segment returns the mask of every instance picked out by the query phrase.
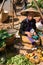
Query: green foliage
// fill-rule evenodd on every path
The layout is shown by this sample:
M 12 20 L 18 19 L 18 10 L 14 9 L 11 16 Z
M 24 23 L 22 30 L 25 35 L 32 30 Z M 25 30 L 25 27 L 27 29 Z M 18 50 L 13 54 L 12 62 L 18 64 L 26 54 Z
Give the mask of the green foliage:
M 39 8 L 43 8 L 43 0 L 38 0 L 37 3 L 39 7 Z M 33 5 L 31 6 L 36 8 L 36 6 L 34 2 L 32 0 L 31 4 Z
M 43 0 L 38 0 L 37 3 L 40 9 L 41 7 L 43 10 Z M 32 7 L 36 9 L 38 8 L 36 6 L 33 0 L 30 4 L 31 4 L 31 5 L 27 7 Z
M 31 63 L 25 56 L 21 55 L 17 55 L 13 57 L 9 59 L 8 59 L 6 64 L 9 65 L 14 65 L 12 64 L 19 65 L 35 65 Z
M 13 36 L 13 34 L 8 34 L 6 30 L 0 30 L 0 48 L 5 46 L 6 38 L 9 38 Z

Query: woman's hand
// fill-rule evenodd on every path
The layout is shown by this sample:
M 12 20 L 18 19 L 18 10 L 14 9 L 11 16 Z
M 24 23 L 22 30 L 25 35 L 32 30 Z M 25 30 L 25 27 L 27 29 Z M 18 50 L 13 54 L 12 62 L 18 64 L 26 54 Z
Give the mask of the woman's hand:
M 34 34 L 35 35 L 37 35 L 35 31 Z
M 26 32 L 24 33 L 28 35 L 26 36 L 32 37 L 32 34 L 30 32 Z

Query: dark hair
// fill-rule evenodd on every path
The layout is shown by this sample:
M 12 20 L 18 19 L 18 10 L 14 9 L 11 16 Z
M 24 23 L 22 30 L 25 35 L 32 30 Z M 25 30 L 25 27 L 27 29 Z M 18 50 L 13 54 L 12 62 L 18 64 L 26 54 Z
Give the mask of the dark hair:
M 28 10 L 25 14 L 27 17 L 29 14 Z
M 30 14 L 27 10 L 26 15 L 29 16 L 29 15 L 33 16 L 33 13 L 31 11 Z

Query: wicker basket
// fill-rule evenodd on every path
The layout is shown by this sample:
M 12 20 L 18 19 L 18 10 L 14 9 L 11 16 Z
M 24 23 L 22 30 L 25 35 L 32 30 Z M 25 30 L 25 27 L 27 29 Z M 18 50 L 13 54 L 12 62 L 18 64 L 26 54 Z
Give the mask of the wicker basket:
M 2 22 L 6 21 L 8 16 L 8 12 L 6 11 L 2 11 L 2 13 L 0 13 L 0 22 Z
M 6 45 L 8 46 L 13 44 L 14 42 L 14 36 L 11 37 L 6 39 Z

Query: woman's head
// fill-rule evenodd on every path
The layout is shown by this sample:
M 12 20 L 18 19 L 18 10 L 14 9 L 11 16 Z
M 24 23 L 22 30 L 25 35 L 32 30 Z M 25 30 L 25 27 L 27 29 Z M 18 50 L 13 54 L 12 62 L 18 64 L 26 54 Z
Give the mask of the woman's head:
M 39 17 L 34 18 L 36 19 L 36 22 L 40 22 L 41 18 Z
M 33 13 L 28 13 L 27 16 L 28 19 L 31 20 L 33 19 Z

